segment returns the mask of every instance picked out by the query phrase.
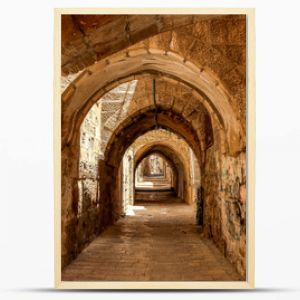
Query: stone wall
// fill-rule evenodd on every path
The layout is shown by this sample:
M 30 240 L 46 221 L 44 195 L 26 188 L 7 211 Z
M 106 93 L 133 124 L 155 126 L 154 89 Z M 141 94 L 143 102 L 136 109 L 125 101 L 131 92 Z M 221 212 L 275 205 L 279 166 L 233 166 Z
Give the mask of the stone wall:
M 115 88 L 107 92 L 98 102 L 99 104 L 101 101 L 101 154 L 104 153 L 108 142 L 112 135 L 115 129 L 128 115 L 128 108 L 130 104 L 135 93 L 136 86 L 137 84 L 137 80 L 133 80 L 119 85 Z
M 175 151 L 182 161 L 183 165 L 177 172 L 177 176 L 176 181 L 178 181 L 179 186 L 177 188 L 177 195 L 189 204 L 196 203 L 196 197 L 197 199 L 196 191 L 199 186 L 196 182 L 200 180 L 200 173 L 199 164 L 192 150 L 184 139 L 178 135 L 170 131 L 162 129 L 158 129 L 156 130 L 152 130 L 141 136 L 132 144 L 132 148 L 133 148 L 136 156 L 143 148 L 146 149 L 154 145 L 164 145 Z M 186 175 L 182 175 L 185 169 Z
M 72 166 L 79 169 L 72 170 L 76 176 L 64 176 L 64 180 L 69 177 L 70 183 L 69 189 L 67 183 L 62 184 L 69 196 L 65 196 L 72 201 L 72 204 L 65 203 L 67 209 L 62 218 L 63 223 L 62 228 L 64 228 L 62 235 L 64 241 L 62 249 L 62 268 L 78 255 L 79 252 L 103 230 L 105 226 L 122 213 L 123 207 L 117 207 L 114 212 L 115 216 L 112 218 L 111 199 L 107 198 L 106 173 L 103 166 L 103 155 L 107 142 L 115 128 L 126 115 L 129 104 L 133 96 L 136 84 L 136 80 L 122 85 L 121 85 L 107 93 L 91 107 L 81 124 L 80 129 L 80 140 L 78 164 L 73 160 Z M 66 80 L 62 80 L 63 91 L 70 82 Z M 75 156 L 70 152 L 65 159 L 71 163 L 70 158 Z M 133 191 L 132 188 L 129 196 L 127 197 L 132 197 Z M 120 181 L 120 189 L 124 185 Z M 70 188 L 76 184 L 77 188 Z M 65 170 L 69 173 L 69 168 Z M 69 79 L 73 77 L 70 74 Z
M 212 238 L 221 251 L 234 265 L 241 276 L 245 278 L 246 274 L 246 201 L 245 197 L 246 191 L 246 156 L 245 152 L 241 152 L 238 156 L 232 157 L 221 153 L 219 148 L 215 145 L 206 151 L 206 160 L 204 170 L 205 175 L 202 182 L 204 205 L 204 232 L 207 237 Z
M 122 163 L 122 188 L 123 210 L 125 214 L 127 210 L 129 205 L 133 205 L 134 203 L 134 152 L 131 146 L 126 151 L 123 158 Z
M 80 131 L 80 147 L 79 170 L 79 191 L 78 214 L 79 216 L 93 207 L 97 207 L 99 205 L 98 200 L 99 189 L 98 166 L 98 161 L 100 152 L 101 140 L 100 130 L 101 118 L 101 103 L 96 103 L 91 109 L 84 120 L 81 126 Z
M 135 175 L 135 187 L 138 187 L 146 189 L 173 189 L 177 192 L 177 187 L 175 183 L 174 178 L 175 174 L 173 174 L 172 168 L 169 164 L 167 159 L 160 153 L 152 153 L 144 158 L 139 164 L 136 168 Z M 176 169 L 174 167 L 174 172 Z
M 62 250 L 63 266 L 70 262 L 84 246 L 108 224 L 118 219 L 123 214 L 122 185 L 124 166 L 121 162 L 126 149 L 140 136 L 157 127 L 157 123 L 184 138 L 192 149 L 201 170 L 201 187 L 204 204 L 204 233 L 212 238 L 224 254 L 236 267 L 240 274 L 245 275 L 246 207 L 246 155 L 246 21 L 245 16 L 215 16 L 197 18 L 190 16 L 157 17 L 117 16 L 105 22 L 91 16 L 92 24 L 87 17 L 64 18 L 62 69 L 65 74 L 75 73 L 63 79 L 62 114 Z M 89 127 L 84 119 L 88 111 L 100 100 L 103 107 L 100 120 L 101 126 L 100 148 L 98 162 L 95 155 L 99 146 L 98 135 L 91 130 L 95 124 Z M 179 154 L 184 170 L 195 162 L 178 139 L 172 141 L 168 138 L 159 142 Z M 193 202 L 196 197 L 195 192 L 196 173 L 188 168 L 182 179 L 187 202 Z M 101 41 L 104 28 L 118 38 Z M 157 108 L 153 100 L 152 80 L 156 79 Z M 86 126 L 86 137 L 79 127 Z M 156 138 L 147 143 L 158 143 Z M 79 75 L 74 74 L 86 67 Z M 87 40 L 91 44 L 80 43 Z M 87 119 L 94 120 L 89 114 Z M 131 44 L 128 37 L 133 39 Z

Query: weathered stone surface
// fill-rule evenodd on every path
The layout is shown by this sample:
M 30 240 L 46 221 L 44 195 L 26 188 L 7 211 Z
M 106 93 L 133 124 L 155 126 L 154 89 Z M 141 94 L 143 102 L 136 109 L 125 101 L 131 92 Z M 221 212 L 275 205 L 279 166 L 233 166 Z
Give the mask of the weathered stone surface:
M 133 162 L 124 165 L 124 158 L 140 159 L 154 151 L 164 155 L 171 164 L 180 184 L 175 187 L 179 197 L 191 204 L 197 197 L 203 201 L 203 231 L 206 237 L 211 238 L 223 254 L 244 279 L 246 272 L 246 73 L 246 16 L 220 16 L 216 15 L 186 16 L 151 15 L 147 16 L 129 15 L 98 16 L 97 15 L 63 16 L 62 49 L 62 154 L 62 267 L 66 266 L 107 226 L 122 216 L 129 202 L 122 202 L 125 183 L 133 182 Z M 153 133 L 154 128 L 168 128 L 168 133 L 161 131 Z M 153 96 L 153 79 L 156 83 L 155 102 Z M 132 173 L 130 180 L 122 175 Z M 127 192 L 132 198 L 133 190 Z M 211 279 L 226 277 L 218 275 Z
M 198 230 L 192 222 L 194 212 L 191 206 L 181 203 L 165 203 L 147 204 L 142 202 L 135 207 L 131 207 L 134 215 L 121 219 L 114 225 L 108 228 L 87 247 L 72 264 L 65 269 L 62 275 L 63 281 L 126 280 L 133 281 L 146 280 L 173 280 L 180 281 L 184 280 L 227 281 L 245 280 L 240 276 L 218 250 L 212 242 L 199 234 Z M 145 209 L 138 209 L 142 205 Z
M 240 187 L 239 194 L 239 199 L 244 205 L 246 202 L 246 187 L 245 185 L 241 185 Z
M 195 157 L 192 150 L 183 138 L 169 131 L 160 129 L 150 131 L 136 139 L 134 143 L 131 146 L 135 154 L 135 167 L 139 163 L 144 156 L 156 152 L 163 154 L 170 162 L 174 168 L 175 176 L 178 181 L 175 187 L 176 195 L 184 201 L 191 204 L 195 204 L 197 196 L 197 190 L 200 186 L 200 173 L 199 162 Z
M 207 67 L 217 74 L 222 82 L 233 93 L 237 100 L 233 107 L 238 106 L 239 99 L 245 98 L 245 87 L 246 83 L 245 78 L 246 54 L 245 47 L 246 39 L 245 30 L 246 22 L 244 16 L 230 16 L 209 17 L 197 19 L 192 25 L 183 26 L 190 23 L 189 18 L 177 16 L 177 17 L 172 16 L 171 19 L 177 18 L 179 27 L 173 23 L 174 29 L 173 33 L 162 29 L 163 33 L 157 34 L 162 30 L 157 30 L 154 36 L 144 41 L 147 47 L 161 49 L 164 51 L 169 51 L 171 46 L 173 51 L 185 58 L 200 62 L 200 65 Z M 95 16 L 94 27 L 81 24 L 84 34 L 90 30 L 98 32 L 98 36 L 107 38 L 110 34 L 117 34 L 118 30 L 118 24 L 123 24 L 119 30 L 124 30 L 125 18 L 109 18 L 102 21 L 100 16 Z M 155 29 L 164 23 L 160 16 L 146 16 L 142 23 L 139 16 L 132 17 L 133 27 L 136 28 L 137 24 L 151 28 L 156 22 Z M 79 29 L 77 24 L 81 22 L 80 18 L 85 16 L 77 16 L 69 20 L 69 16 L 66 16 L 67 21 L 62 25 L 66 27 L 66 33 L 63 37 L 63 41 L 68 39 Z M 123 36 L 118 36 L 125 39 L 125 44 L 120 41 L 120 47 L 130 46 L 125 32 Z M 147 30 L 140 34 L 142 39 L 155 33 Z M 108 34 L 104 35 L 100 25 L 108 29 Z M 114 46 L 109 47 L 105 47 L 106 51 L 110 52 L 114 50 Z M 130 47 L 140 47 L 140 43 Z M 111 42 L 107 41 L 103 41 L 103 45 Z M 78 36 L 82 36 L 82 32 L 79 31 Z M 86 52 L 86 46 L 81 50 Z M 237 107 L 235 112 L 241 111 Z M 183 18 L 184 22 L 178 21 Z M 115 40 L 112 35 L 111 41 Z M 96 39 L 91 36 L 91 40 Z M 84 19 L 83 23 L 88 22 Z M 128 20 L 129 24 L 132 21 Z M 76 62 L 80 61 L 77 58 Z M 108 28 L 115 28 L 113 30 Z
M 76 71 L 92 63 L 99 58 L 103 58 L 142 40 L 146 38 L 178 28 L 194 23 L 193 16 L 175 15 L 112 15 L 108 16 L 104 15 L 91 15 L 87 16 L 83 15 L 64 15 L 62 18 L 62 59 L 63 71 L 67 73 Z M 214 15 L 209 16 L 199 16 L 198 19 L 215 19 Z

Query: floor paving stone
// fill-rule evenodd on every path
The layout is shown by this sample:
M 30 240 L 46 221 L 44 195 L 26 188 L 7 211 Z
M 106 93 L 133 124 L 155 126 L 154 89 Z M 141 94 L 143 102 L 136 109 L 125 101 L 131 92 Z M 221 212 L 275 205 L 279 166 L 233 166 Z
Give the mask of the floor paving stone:
M 203 237 L 199 229 L 195 224 L 194 212 L 191 206 L 184 203 L 175 203 L 163 202 L 149 203 L 141 202 L 132 207 L 133 214 L 121 219 L 102 233 L 89 245 L 82 252 L 72 263 L 62 271 L 62 281 L 165 281 L 209 281 L 213 280 L 220 281 L 232 281 L 241 280 L 238 274 L 233 267 L 219 251 L 211 241 Z

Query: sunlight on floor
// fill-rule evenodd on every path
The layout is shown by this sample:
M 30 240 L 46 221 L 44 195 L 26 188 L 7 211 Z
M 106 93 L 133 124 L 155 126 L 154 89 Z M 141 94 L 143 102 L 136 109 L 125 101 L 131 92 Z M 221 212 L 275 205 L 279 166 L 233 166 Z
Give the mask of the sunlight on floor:
M 147 209 L 143 206 L 139 206 L 130 205 L 129 204 L 126 212 L 126 216 L 134 216 L 135 214 L 135 212 L 133 211 L 138 210 L 145 210 Z

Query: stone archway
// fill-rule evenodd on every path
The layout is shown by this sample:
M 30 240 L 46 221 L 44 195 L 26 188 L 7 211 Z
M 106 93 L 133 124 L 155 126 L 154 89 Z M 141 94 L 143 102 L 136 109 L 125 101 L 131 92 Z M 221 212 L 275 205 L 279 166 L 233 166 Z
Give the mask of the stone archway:
M 68 15 L 62 15 L 62 26 L 64 29 L 62 32 L 62 72 L 65 74 L 75 73 L 92 64 L 97 60 L 104 59 L 110 55 L 147 39 L 159 36 L 163 43 L 166 39 L 169 43 L 169 35 L 174 32 L 180 35 L 185 34 L 186 39 L 190 39 L 190 28 L 196 27 L 196 37 L 201 36 L 205 42 L 211 34 L 216 39 L 232 26 L 232 20 L 225 15 L 165 15 L 161 15 Z M 235 24 L 241 26 L 245 26 L 244 16 L 234 15 Z M 222 27 L 222 32 L 218 27 Z M 237 44 L 239 40 L 233 44 Z
M 182 58 L 172 53 L 165 54 L 165 52 L 154 50 L 154 54 L 150 54 L 145 51 L 135 53 L 129 53 L 129 57 L 124 54 L 117 57 L 108 64 L 101 62 L 95 64 L 78 77 L 72 83 L 62 96 L 63 103 L 62 136 L 62 147 L 76 143 L 76 136 L 75 131 L 81 123 L 82 119 L 86 113 L 96 101 L 108 91 L 120 83 L 133 79 L 135 75 L 145 72 L 152 72 L 162 74 L 184 83 L 192 88 L 202 96 L 205 100 L 207 107 L 215 113 L 225 133 L 228 145 L 228 152 L 233 155 L 241 150 L 240 139 L 243 134 L 237 119 L 231 107 L 229 94 L 216 77 L 203 69 L 188 61 L 184 62 Z
M 152 154 L 153 153 L 159 153 L 164 156 L 164 157 L 170 164 L 175 169 L 177 184 L 177 196 L 188 203 L 191 203 L 191 195 L 188 189 L 190 177 L 189 170 L 187 167 L 187 162 L 178 151 L 163 143 L 159 142 L 155 143 L 144 144 L 146 146 L 139 148 L 135 154 L 135 169 L 143 158 Z
M 110 56 L 93 64 L 88 63 L 88 67 L 72 82 L 62 95 L 62 244 L 63 266 L 72 260 L 83 247 L 88 242 L 106 226 L 118 219 L 121 209 L 120 200 L 120 162 L 128 146 L 139 136 L 159 126 L 173 131 L 185 138 L 194 152 L 199 163 L 203 177 L 202 186 L 206 212 L 204 216 L 205 234 L 213 239 L 224 254 L 238 268 L 241 273 L 245 272 L 245 255 L 244 251 L 246 235 L 245 230 L 245 202 L 242 196 L 245 188 L 245 136 L 243 111 L 239 112 L 237 102 L 244 101 L 243 94 L 243 77 L 236 64 L 230 64 L 222 74 L 222 59 L 226 60 L 229 53 L 215 50 L 214 45 L 204 46 L 197 40 L 192 43 L 191 49 L 185 49 L 179 38 L 174 40 L 173 36 L 182 36 L 182 32 L 172 32 L 171 43 L 165 47 L 158 47 L 159 43 L 148 40 L 148 47 L 134 46 Z M 100 221 L 88 220 L 89 228 L 82 232 L 74 215 L 78 197 L 78 177 L 79 127 L 90 108 L 106 93 L 121 83 L 136 79 L 146 74 L 150 74 L 155 78 L 161 77 L 168 80 L 177 82 L 190 89 L 195 97 L 169 97 L 167 92 L 159 99 L 157 107 L 148 103 L 146 106 L 136 101 L 137 107 L 112 131 L 105 150 L 103 159 L 99 161 L 98 171 L 101 179 L 99 207 L 97 213 Z M 225 42 L 226 48 L 235 39 L 241 44 L 239 33 Z M 235 91 L 228 89 L 230 78 L 235 86 Z M 198 111 L 193 109 L 199 102 L 204 107 Z M 192 55 L 192 49 L 194 45 L 200 54 Z M 212 38 L 219 34 L 212 30 Z M 238 44 L 235 51 L 240 51 Z
M 148 151 L 142 155 L 138 161 L 135 161 L 135 179 L 133 183 L 135 192 L 134 201 L 147 201 L 151 200 L 158 201 L 166 200 L 183 199 L 183 178 L 181 168 L 172 158 L 166 155 L 163 151 L 154 150 L 152 151 Z
M 100 160 L 101 168 L 100 178 L 102 174 L 110 174 L 110 177 L 103 181 L 100 187 L 102 192 L 101 197 L 102 201 L 111 203 L 109 207 L 111 208 L 110 213 L 112 213 L 112 220 L 117 220 L 122 212 L 123 211 L 121 198 L 116 187 L 120 186 L 120 180 L 121 176 L 120 171 L 120 167 L 121 161 L 128 147 L 140 136 L 154 129 L 157 125 L 156 120 L 161 128 L 166 128 L 183 137 L 193 150 L 199 162 L 201 161 L 201 152 L 199 146 L 199 140 L 193 126 L 176 113 L 170 110 L 161 110 L 157 114 L 156 110 L 150 108 L 146 111 L 140 112 L 137 113 L 128 120 L 127 119 L 119 125 L 115 131 L 115 135 L 111 137 L 104 154 L 104 160 Z M 162 151 L 166 152 L 166 147 L 162 146 Z M 114 199 L 113 203 L 110 199 Z M 176 158 L 178 155 L 174 154 Z

